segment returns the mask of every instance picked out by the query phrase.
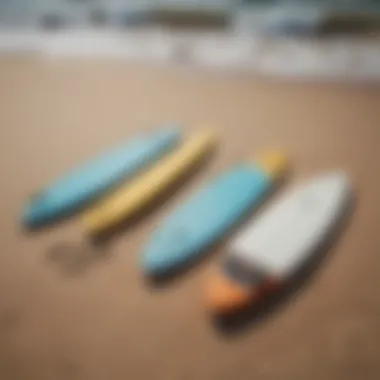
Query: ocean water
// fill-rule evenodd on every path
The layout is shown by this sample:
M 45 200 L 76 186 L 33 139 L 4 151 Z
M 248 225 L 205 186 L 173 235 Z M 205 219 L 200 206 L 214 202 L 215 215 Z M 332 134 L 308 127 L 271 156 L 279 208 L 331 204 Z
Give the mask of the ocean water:
M 107 26 L 120 27 L 143 23 L 147 24 L 152 23 L 157 12 L 170 10 L 186 12 L 215 12 L 224 13 L 228 19 L 227 23 L 245 30 L 255 29 L 256 24 L 260 29 L 262 24 L 268 24 L 269 28 L 284 24 L 298 24 L 312 28 L 316 25 L 330 13 L 346 12 L 351 13 L 363 12 L 380 14 L 380 0 L 0 0 L 0 27 L 34 27 L 48 29 Z

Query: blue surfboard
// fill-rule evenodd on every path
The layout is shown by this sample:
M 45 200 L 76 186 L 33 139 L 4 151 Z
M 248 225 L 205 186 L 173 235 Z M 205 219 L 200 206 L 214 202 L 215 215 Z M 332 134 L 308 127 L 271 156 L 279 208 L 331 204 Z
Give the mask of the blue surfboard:
M 153 235 L 142 256 L 142 266 L 146 274 L 154 277 L 169 274 L 201 256 L 215 243 L 226 234 L 241 220 L 243 216 L 262 200 L 264 196 L 274 183 L 275 178 L 284 167 L 284 157 L 277 155 L 265 156 L 263 163 L 238 165 L 218 178 L 174 212 Z
M 176 146 L 180 139 L 180 128 L 169 128 L 164 130 L 140 136 L 133 139 L 110 152 L 104 154 L 89 162 L 53 183 L 45 189 L 32 197 L 24 209 L 23 222 L 27 227 L 39 227 L 64 216 L 71 214 L 84 205 L 100 196 L 123 180 L 129 179 L 139 171 L 152 162 L 156 160 Z

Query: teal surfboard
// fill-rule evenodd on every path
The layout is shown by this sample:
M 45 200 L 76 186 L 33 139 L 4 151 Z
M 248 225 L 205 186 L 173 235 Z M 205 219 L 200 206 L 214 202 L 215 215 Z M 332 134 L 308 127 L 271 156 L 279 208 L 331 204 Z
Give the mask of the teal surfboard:
M 96 158 L 51 184 L 30 199 L 24 210 L 23 217 L 23 223 L 28 227 L 39 227 L 74 212 L 81 207 L 100 196 L 123 180 L 128 179 L 149 164 L 156 160 L 176 146 L 180 139 L 180 128 L 169 128 L 161 131 L 155 132 L 137 137 L 111 151 Z
M 205 254 L 210 247 L 231 230 L 242 218 L 248 212 L 261 201 L 273 184 L 277 175 L 284 168 L 284 157 L 272 154 L 255 164 L 244 164 L 238 165 L 216 179 L 173 213 L 153 235 L 142 256 L 142 266 L 145 273 L 150 276 L 157 277 L 169 274 Z

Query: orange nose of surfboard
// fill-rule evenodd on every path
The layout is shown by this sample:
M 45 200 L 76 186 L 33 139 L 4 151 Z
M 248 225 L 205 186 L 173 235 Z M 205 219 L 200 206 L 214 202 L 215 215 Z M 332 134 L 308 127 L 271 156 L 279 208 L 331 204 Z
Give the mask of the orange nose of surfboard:
M 221 273 L 211 278 L 209 283 L 207 285 L 205 299 L 207 309 L 214 314 L 225 314 L 237 311 L 247 306 L 253 299 L 255 295 L 255 289 L 244 287 L 234 282 L 226 276 Z

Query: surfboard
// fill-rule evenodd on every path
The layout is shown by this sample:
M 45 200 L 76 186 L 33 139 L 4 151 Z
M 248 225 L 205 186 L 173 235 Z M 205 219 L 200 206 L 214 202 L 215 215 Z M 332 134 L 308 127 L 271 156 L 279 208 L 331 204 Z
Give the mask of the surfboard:
M 345 173 L 333 172 L 318 177 L 303 186 L 298 187 L 281 198 L 236 236 L 229 246 L 227 256 L 223 263 L 220 271 L 211 278 L 206 290 L 206 301 L 208 309 L 217 314 L 229 313 L 239 310 L 277 288 L 293 275 L 314 253 L 343 215 L 350 198 L 351 188 Z
M 83 217 L 83 221 L 86 231 L 91 235 L 99 235 L 114 227 L 123 221 L 135 215 L 175 183 L 198 163 L 211 151 L 215 144 L 215 136 L 212 132 L 204 131 L 198 133 L 191 137 L 180 147 L 170 155 L 159 162 L 142 176 L 118 189 L 115 193 L 105 199 L 86 212 Z
M 46 187 L 31 198 L 24 209 L 23 222 L 27 227 L 37 227 L 72 213 L 90 201 L 92 201 L 123 180 L 129 179 L 139 171 L 175 147 L 180 138 L 180 130 L 176 128 L 170 128 L 160 131 L 141 135 L 109 152 L 101 155 Z
M 265 155 L 255 163 L 245 163 L 237 165 L 213 181 L 173 213 L 153 235 L 142 256 L 142 268 L 150 276 L 159 277 L 178 269 L 206 253 L 208 249 L 234 227 L 244 215 L 260 202 L 273 185 L 278 177 L 283 173 L 286 166 L 286 159 L 282 154 L 273 152 Z

